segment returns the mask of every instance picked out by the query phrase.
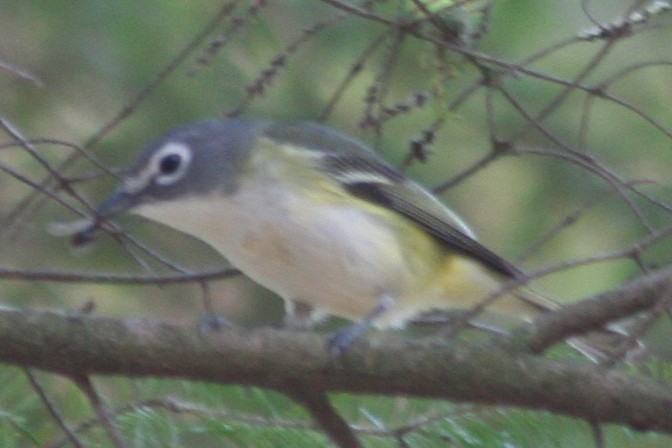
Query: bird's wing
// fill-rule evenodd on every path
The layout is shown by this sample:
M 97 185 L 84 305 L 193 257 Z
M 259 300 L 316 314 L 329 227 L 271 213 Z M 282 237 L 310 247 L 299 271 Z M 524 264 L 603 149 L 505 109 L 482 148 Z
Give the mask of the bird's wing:
M 272 125 L 264 130 L 264 134 L 277 142 L 314 150 L 320 154 L 318 166 L 339 181 L 345 190 L 358 197 L 388 208 L 413 221 L 447 247 L 479 261 L 491 270 L 507 277 L 520 278 L 524 275 L 511 264 L 476 241 L 474 233 L 457 215 L 444 205 L 434 196 L 387 163 L 369 148 L 349 137 L 317 124 L 304 122 L 298 122 L 290 124 Z
M 479 261 L 492 270 L 507 277 L 522 278 L 522 273 L 511 264 L 478 242 L 473 233 L 455 214 L 430 193 L 384 162 L 371 157 L 328 155 L 322 161 L 323 168 L 337 179 L 347 191 L 358 197 L 388 208 L 413 221 L 443 244 L 450 248 Z

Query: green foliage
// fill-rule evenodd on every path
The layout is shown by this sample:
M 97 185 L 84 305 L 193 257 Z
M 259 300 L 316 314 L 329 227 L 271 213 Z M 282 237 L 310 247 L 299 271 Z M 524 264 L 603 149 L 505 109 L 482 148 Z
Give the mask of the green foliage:
M 105 379 L 94 380 L 99 388 L 106 391 L 106 400 L 115 404 L 116 422 L 123 437 L 135 448 L 200 446 L 279 447 L 312 447 L 328 445 L 326 438 L 314 425 L 303 409 L 280 394 L 253 388 L 190 383 L 186 381 Z M 406 446 L 414 448 L 444 446 L 464 448 L 498 447 L 534 448 L 538 447 L 575 448 L 594 446 L 587 423 L 542 412 L 521 411 L 398 397 L 355 397 L 347 395 L 335 395 L 334 404 L 355 428 L 368 448 Z M 5 386 L 0 394 L 0 440 L 4 448 L 44 446 L 44 442 L 61 440 L 56 446 L 62 446 L 62 437 L 46 417 L 44 408 L 37 397 L 31 393 L 18 369 L 2 367 L 0 374 Z M 606 427 L 605 436 L 609 447 L 664 447 L 671 442 L 669 437 L 640 434 L 618 427 Z M 86 446 L 112 447 L 97 422 L 84 417 L 81 426 L 69 423 Z M 87 405 L 81 400 L 73 400 L 58 406 L 67 414 L 86 415 Z M 61 391 L 73 392 L 74 385 L 66 385 Z

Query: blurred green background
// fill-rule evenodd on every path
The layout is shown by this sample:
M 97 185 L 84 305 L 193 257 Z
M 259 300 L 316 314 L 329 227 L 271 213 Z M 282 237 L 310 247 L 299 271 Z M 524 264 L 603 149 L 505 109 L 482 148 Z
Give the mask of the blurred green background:
M 364 58 L 360 57 L 388 28 L 358 17 L 337 18 L 338 10 L 320 1 L 294 1 L 239 2 L 232 14 L 124 119 L 90 150 L 106 167 L 123 167 L 143 145 L 175 125 L 229 113 L 244 105 L 243 117 L 319 120 L 344 79 L 360 61 L 363 66 L 324 122 L 378 148 L 389 161 L 401 166 L 411 144 L 438 116 L 444 120 L 432 146 L 428 163 L 413 163 L 407 172 L 426 186 L 441 185 L 492 151 L 489 124 L 494 124 L 498 136 L 519 144 L 557 150 L 560 145 L 538 131 L 519 132 L 529 122 L 497 92 L 489 99 L 482 87 L 454 111 L 446 107 L 477 79 L 478 71 L 454 54 L 441 54 L 433 45 L 408 37 L 398 42 L 390 34 Z M 25 137 L 57 139 L 83 145 L 131 103 L 223 7 L 222 1 L 198 0 L 187 2 L 74 0 L 67 2 L 3 0 L 0 4 L 0 61 L 33 74 L 40 86 L 0 69 L 0 117 L 13 124 Z M 575 90 L 543 124 L 559 141 L 594 156 L 626 182 L 648 181 L 638 188 L 667 205 L 672 196 L 668 180 L 671 165 L 672 89 L 670 13 L 653 18 L 646 29 L 618 42 L 600 59 L 604 41 L 576 42 L 551 52 L 552 47 L 595 25 L 588 15 L 604 24 L 623 15 L 633 1 L 586 1 L 587 13 L 578 1 L 496 0 L 483 37 L 474 49 L 513 65 L 541 52 L 548 52 L 528 68 L 569 81 L 593 61 L 597 66 L 582 83 L 595 86 L 647 61 L 666 63 L 630 71 L 606 90 L 631 105 L 629 109 Z M 648 229 L 623 198 L 594 173 L 558 158 L 527 155 L 500 158 L 443 193 L 441 197 L 470 222 L 486 245 L 531 271 L 559 263 L 625 250 L 642 237 L 670 228 L 668 212 L 635 194 L 627 194 L 650 225 Z M 2 281 L 2 303 L 24 307 L 74 309 L 92 300 L 98 314 L 196 321 L 201 313 L 199 288 L 193 284 L 165 287 Z M 73 250 L 66 239 L 55 238 L 45 231 L 49 222 L 74 220 L 76 216 L 53 201 L 45 201 L 5 224 L 0 249 L 0 265 L 36 270 L 146 274 L 110 237 L 104 237 L 87 253 Z M 539 280 L 537 287 L 558 300 L 572 301 L 615 287 L 641 272 L 633 261 L 617 260 L 563 271 Z M 282 318 L 282 302 L 242 277 L 211 285 L 217 310 L 238 323 L 275 322 Z M 223 260 L 201 243 L 136 217 L 119 219 L 125 229 L 172 260 L 193 271 L 222 267 Z M 386 121 L 379 134 L 361 126 L 367 110 L 366 97 L 372 86 L 383 87 L 386 106 L 407 102 L 416 92 L 433 92 L 433 101 Z M 542 110 L 563 86 L 520 74 L 503 78 L 503 86 L 532 114 Z M 0 174 L 0 218 L 9 217 L 32 188 L 6 174 Z M 23 149 L 2 148 L 0 163 L 39 182 L 47 173 Z M 286 55 L 284 63 L 262 94 L 246 100 L 249 87 L 279 55 Z M 107 176 L 77 184 L 77 190 L 94 203 L 103 198 L 115 181 Z M 558 430 L 551 417 L 525 414 L 524 421 L 549 419 L 548 430 L 557 446 L 577 446 L 570 430 Z M 376 12 L 392 20 L 413 10 L 411 1 L 391 1 L 377 3 Z M 668 264 L 670 244 L 664 239 L 642 254 L 645 263 L 654 266 Z M 528 255 L 528 250 L 553 227 L 582 208 L 580 218 Z M 40 145 L 40 154 L 56 165 L 72 152 L 56 145 Z M 95 166 L 81 159 L 66 172 L 73 177 L 95 172 Z M 108 387 L 125 402 L 134 387 L 115 383 Z M 637 446 L 666 446 L 667 438 L 637 438 Z M 16 401 L 0 396 L 0 406 L 10 415 L 18 415 Z M 629 446 L 631 434 L 620 431 L 611 446 Z M 19 388 L 26 387 L 11 369 L 0 373 Z M 492 436 L 491 446 L 531 446 L 516 438 L 507 445 Z M 226 36 L 214 57 L 207 53 L 221 35 Z M 313 34 L 303 31 L 323 22 L 332 24 Z M 472 12 L 459 17 L 476 24 L 479 14 Z M 165 446 L 181 446 L 181 436 L 175 435 Z M 61 397 L 69 403 L 76 401 L 71 390 Z M 482 446 L 468 440 L 453 446 Z M 13 141 L 0 130 L 1 144 Z M 658 130 L 647 118 L 654 120 L 668 131 Z M 87 414 L 81 409 L 72 411 L 74 418 Z M 154 272 L 168 272 L 153 262 Z M 237 29 L 229 17 L 240 18 Z M 285 50 L 303 38 L 290 53 Z M 197 60 L 208 57 L 206 66 Z

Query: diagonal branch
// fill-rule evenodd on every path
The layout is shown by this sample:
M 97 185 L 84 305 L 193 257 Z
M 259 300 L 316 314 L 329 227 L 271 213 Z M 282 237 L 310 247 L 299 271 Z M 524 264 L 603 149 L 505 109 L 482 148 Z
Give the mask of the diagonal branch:
M 643 311 L 653 309 L 657 304 L 672 300 L 672 268 L 667 268 L 636 279 L 614 290 L 603 293 L 591 298 L 564 307 L 552 313 L 547 313 L 540 316 L 530 325 L 517 332 L 521 340 L 525 340 L 525 344 L 535 353 L 539 353 L 547 348 L 564 340 L 571 336 L 599 329 L 612 322 L 632 316 Z
M 324 391 L 302 385 L 295 387 L 290 387 L 289 395 L 308 410 L 314 420 L 324 431 L 336 445 L 342 448 L 362 448 L 362 445 L 346 421 L 335 409 L 329 401 L 327 395 Z
M 129 448 L 120 435 L 114 422 L 109 408 L 95 389 L 89 376 L 84 375 L 81 375 L 71 378 L 79 388 L 87 397 L 90 403 L 95 410 L 102 425 L 113 444 L 117 448 Z

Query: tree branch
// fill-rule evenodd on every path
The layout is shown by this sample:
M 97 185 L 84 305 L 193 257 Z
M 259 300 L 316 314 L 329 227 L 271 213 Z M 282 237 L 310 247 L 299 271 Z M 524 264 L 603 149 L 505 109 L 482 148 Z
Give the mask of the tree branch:
M 110 375 L 172 377 L 203 381 L 261 386 L 289 394 L 299 384 L 319 390 L 374 394 L 403 394 L 412 396 L 541 409 L 603 423 L 607 422 L 623 424 L 638 429 L 672 433 L 672 388 L 646 378 L 639 378 L 617 371 L 565 361 L 553 361 L 521 354 L 517 356 L 498 347 L 432 339 L 410 341 L 401 337 L 386 337 L 383 343 L 372 340 L 354 344 L 341 359 L 333 360 L 325 348 L 324 338 L 312 333 L 267 329 L 248 330 L 228 329 L 213 334 L 203 334 L 194 326 L 140 319 L 120 320 L 43 312 L 0 309 L 0 361 L 67 375 Z
M 531 325 L 520 329 L 515 338 L 519 345 L 523 340 L 533 353 L 539 353 L 551 346 L 565 340 L 570 336 L 586 333 L 592 330 L 597 330 L 612 322 L 634 316 L 639 312 L 653 309 L 657 304 L 668 302 L 672 299 L 672 268 L 666 268 L 638 278 L 614 290 L 603 293 L 591 298 L 564 307 L 551 313 L 542 314 Z
M 299 384 L 293 391 L 284 391 L 300 404 L 306 408 L 314 420 L 324 431 L 336 445 L 342 448 L 362 448 L 361 444 L 347 422 L 334 408 L 329 401 L 325 391 L 314 389 L 307 389 Z

